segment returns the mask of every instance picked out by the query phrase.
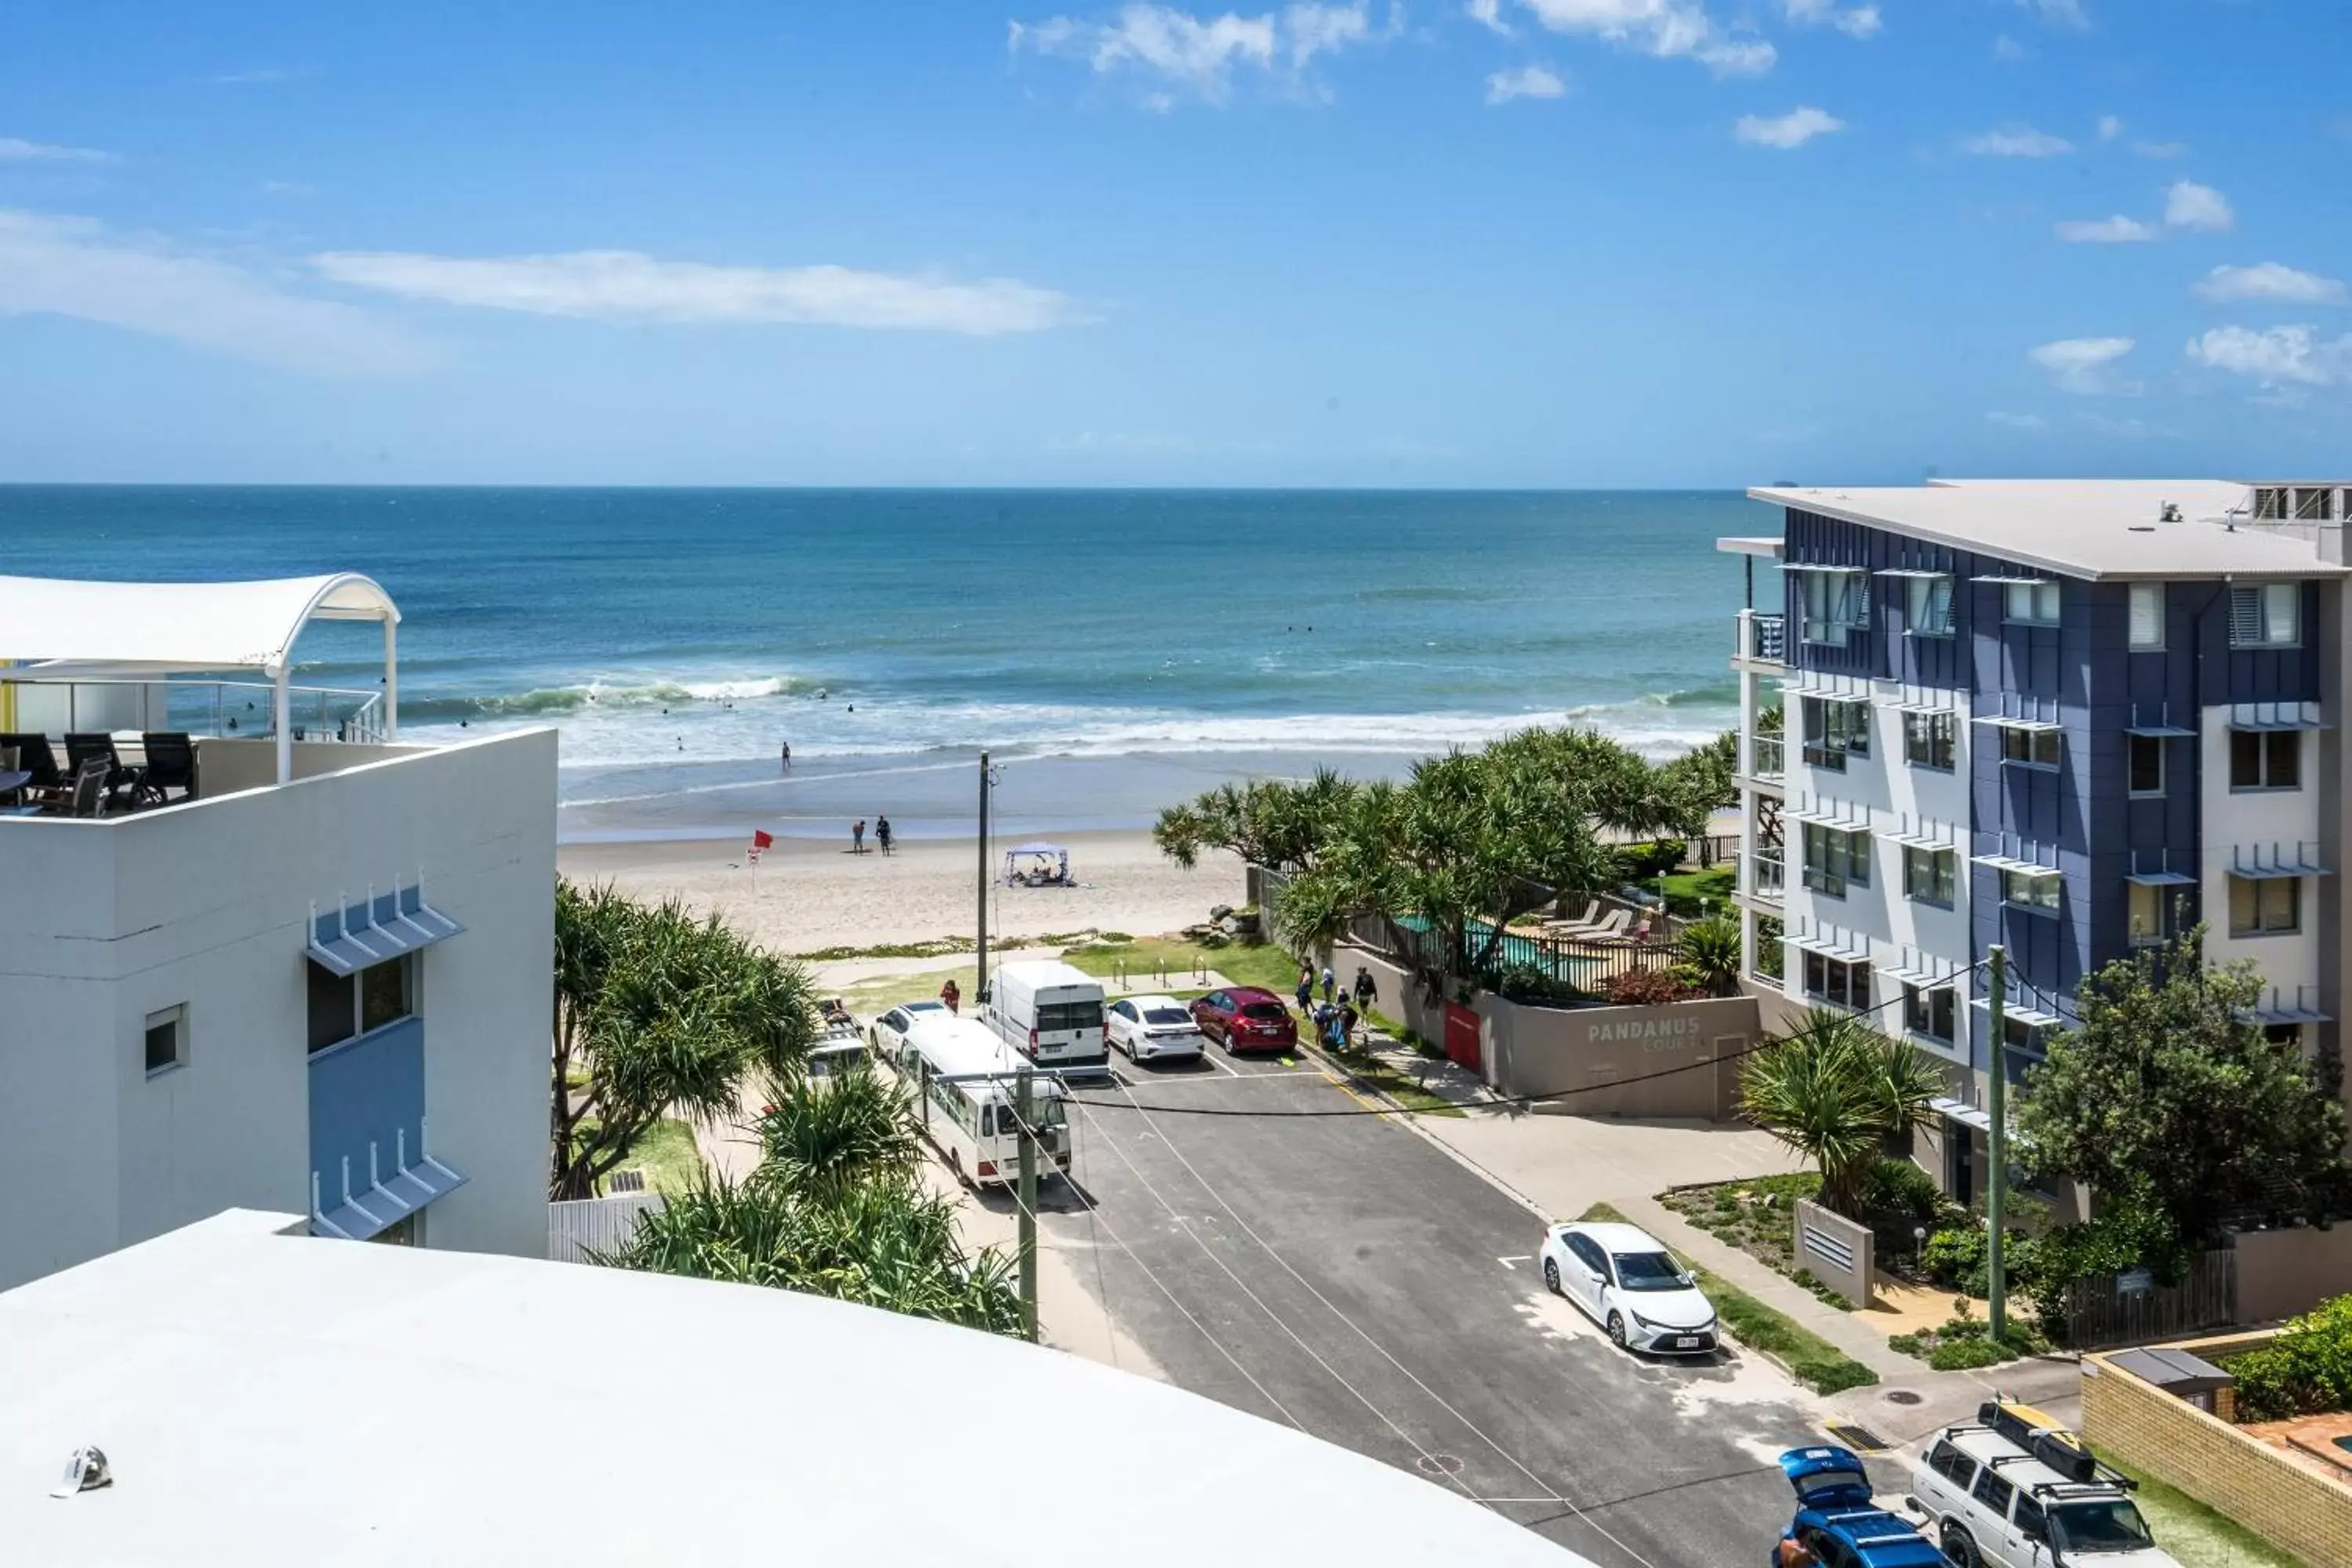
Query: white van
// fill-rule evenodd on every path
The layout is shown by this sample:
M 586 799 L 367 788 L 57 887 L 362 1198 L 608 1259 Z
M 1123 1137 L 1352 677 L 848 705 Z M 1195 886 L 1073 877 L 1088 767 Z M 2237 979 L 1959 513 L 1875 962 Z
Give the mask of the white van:
M 915 1086 L 925 1132 L 943 1152 L 959 1181 L 970 1184 L 1011 1184 L 1016 1179 L 1020 1148 L 1016 1076 L 1024 1064 L 996 1035 L 975 1021 L 938 1013 L 922 1018 L 905 1035 L 896 1067 Z M 1041 1177 L 1068 1173 L 1072 1159 L 1066 1090 L 1058 1079 L 1048 1077 L 1033 1079 L 1031 1115 Z
M 982 999 L 982 1017 L 1004 1042 L 1043 1067 L 1071 1068 L 1108 1066 L 1108 1054 L 1104 991 L 1098 980 L 1061 961 L 1027 961 L 1004 963 L 994 970 Z

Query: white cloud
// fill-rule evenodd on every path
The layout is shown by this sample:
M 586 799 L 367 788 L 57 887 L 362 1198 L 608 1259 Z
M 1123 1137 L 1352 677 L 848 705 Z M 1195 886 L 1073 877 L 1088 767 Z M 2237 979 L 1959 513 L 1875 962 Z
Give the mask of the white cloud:
M 2000 411 L 1989 411 L 1985 416 L 1989 422 L 2014 428 L 2045 428 L 2048 422 L 2041 416 L 2033 414 L 2021 414 Z
M 2206 232 L 2223 232 L 2233 227 L 2235 215 L 2222 194 L 2211 187 L 2184 180 L 2176 183 L 2168 189 L 2165 217 L 2168 226 Z
M 1089 21 L 1064 16 L 1032 24 L 1009 24 L 1008 48 L 1082 61 L 1100 76 L 1132 71 L 1163 84 L 1146 96 L 1146 106 L 1166 110 L 1184 93 L 1213 104 L 1227 100 L 1236 69 L 1256 70 L 1295 87 L 1311 60 L 1402 30 L 1402 5 L 1391 4 L 1385 29 L 1375 31 L 1369 0 L 1352 0 L 1348 4 L 1299 3 L 1252 16 L 1229 12 L 1211 18 L 1140 0 L 1121 6 L 1112 22 Z
M 34 162 L 87 163 L 109 163 L 119 162 L 118 155 L 100 150 L 43 143 L 10 137 L 0 137 L 0 163 Z
M 2034 58 L 2034 51 L 2008 34 L 2002 33 L 1996 36 L 1991 47 L 1992 56 L 1995 60 L 2006 63 L 2017 63 Z
M 1564 95 L 1567 87 L 1560 76 L 1538 64 L 1494 72 L 1487 78 L 1486 100 L 1489 104 L 1500 104 L 1520 98 L 1556 99 Z
M 2086 30 L 2091 24 L 2080 0 L 2015 0 L 2016 5 L 2035 14 L 2047 25 L 2076 30 Z
M 2305 304 L 2343 304 L 2347 302 L 2347 286 L 2342 280 L 2326 278 L 2271 261 L 2249 267 L 2218 265 L 2192 289 L 2199 297 L 2216 302 L 2260 300 Z
M 1518 0 L 1545 28 L 1557 33 L 1591 35 L 1660 58 L 1689 58 L 1706 65 L 1718 76 L 1756 75 L 1770 71 L 1778 56 L 1770 43 L 1728 37 L 1707 13 L 1701 0 Z
M 1504 37 L 1514 37 L 1514 29 L 1500 16 L 1500 0 L 1469 0 L 1465 8 L 1471 18 Z
M 1882 29 L 1882 18 L 1874 3 L 1841 8 L 1833 0 L 1782 0 L 1786 15 L 1791 23 L 1807 26 L 1831 26 L 1857 38 L 1869 38 Z
M 2213 329 L 2188 341 L 2187 353 L 2191 362 L 2253 379 L 2266 387 L 2338 384 L 2352 379 L 2352 333 L 2323 341 L 2309 325 L 2293 325 L 2256 331 L 2235 325 Z
M 0 210 L 0 314 L 55 314 L 155 336 L 251 361 L 317 374 L 342 376 L 396 374 L 425 368 L 434 357 L 425 345 L 383 319 L 351 305 L 298 295 L 267 274 L 149 237 L 117 235 L 93 220 Z
M 2148 242 L 2157 238 L 2157 231 L 2151 226 L 2122 215 L 2116 215 L 2102 220 L 2089 221 L 2061 221 L 2054 226 L 2060 239 L 2070 243 L 2113 244 Z
M 2140 141 L 2134 143 L 2134 151 L 2137 155 L 2153 160 L 2170 160 L 2185 155 L 2189 150 L 2186 144 L 2179 142 L 2158 142 Z
M 2043 158 L 2062 155 L 2074 151 L 2074 144 L 2064 139 L 2027 126 L 2011 124 L 1964 140 L 1960 146 L 1963 153 L 1982 156 Z
M 880 273 L 825 265 L 778 268 L 667 261 L 624 250 L 490 258 L 461 258 L 404 253 L 326 253 L 311 258 L 320 274 L 337 282 L 445 304 L 617 321 L 799 323 L 990 335 L 1043 330 L 1087 319 L 1070 299 L 1052 290 L 1001 278 L 967 283 L 934 277 Z
M 2065 391 L 2085 395 L 2137 390 L 2134 384 L 2117 381 L 2112 374 L 2116 363 L 2131 352 L 2136 341 L 2126 336 L 2063 340 L 2042 344 L 2029 351 L 2029 358 L 2050 373 L 2056 385 Z
M 2114 142 L 2121 133 L 2125 125 L 2120 118 L 2113 114 L 2102 115 L 2097 123 L 2097 138 L 2103 142 Z
M 1802 105 L 1785 115 L 1771 119 L 1751 115 L 1740 117 L 1735 127 L 1736 139 L 1743 143 L 1785 150 L 1798 147 L 1817 136 L 1844 130 L 1844 122 L 1817 108 Z

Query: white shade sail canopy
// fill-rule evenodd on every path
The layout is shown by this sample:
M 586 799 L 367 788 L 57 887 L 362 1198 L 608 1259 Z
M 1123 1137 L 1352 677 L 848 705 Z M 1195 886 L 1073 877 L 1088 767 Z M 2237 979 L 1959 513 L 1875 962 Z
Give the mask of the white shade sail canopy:
M 302 627 L 314 619 L 373 621 L 395 626 L 401 616 L 391 596 L 373 580 L 353 573 L 309 577 L 227 583 L 137 583 L 0 576 L 0 661 L 89 668 L 116 676 L 256 668 L 279 674 Z M 69 673 L 60 668 L 33 672 L 48 678 Z

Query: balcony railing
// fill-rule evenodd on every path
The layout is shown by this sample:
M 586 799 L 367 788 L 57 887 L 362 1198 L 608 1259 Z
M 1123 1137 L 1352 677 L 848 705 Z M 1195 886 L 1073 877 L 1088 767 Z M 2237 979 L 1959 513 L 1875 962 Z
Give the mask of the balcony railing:
M 1765 614 L 1750 610 L 1740 612 L 1737 656 L 1748 659 L 1776 663 L 1784 661 L 1785 617 L 1780 614 Z
M 1745 855 L 1740 881 L 1741 889 L 1751 897 L 1775 901 L 1782 900 L 1784 884 L 1784 864 L 1782 855 L 1777 850 L 1757 850 Z
M 1759 735 L 1750 737 L 1750 765 L 1748 771 L 1751 777 L 1766 780 L 1780 780 L 1785 777 L 1785 747 L 1781 737 Z
M 4 680 L 16 693 L 17 728 L 61 735 L 81 731 L 166 731 L 215 738 L 262 739 L 274 737 L 274 689 L 269 683 L 203 679 L 92 679 L 52 680 L 24 677 L 12 668 Z M 289 686 L 289 726 L 296 740 L 381 742 L 385 739 L 383 693 L 379 690 Z

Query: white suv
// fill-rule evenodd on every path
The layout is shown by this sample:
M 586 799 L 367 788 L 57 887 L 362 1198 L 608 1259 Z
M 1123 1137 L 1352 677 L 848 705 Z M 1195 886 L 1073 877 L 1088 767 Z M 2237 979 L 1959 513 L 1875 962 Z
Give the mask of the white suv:
M 2157 1548 L 2137 1507 L 2109 1472 L 2092 1470 L 2092 1479 L 2071 1479 L 1990 1426 L 1961 1425 L 1947 1429 L 1923 1458 L 1913 1477 L 1912 1506 L 1927 1516 L 1929 1532 L 1956 1568 L 2180 1568 L 2174 1558 Z

